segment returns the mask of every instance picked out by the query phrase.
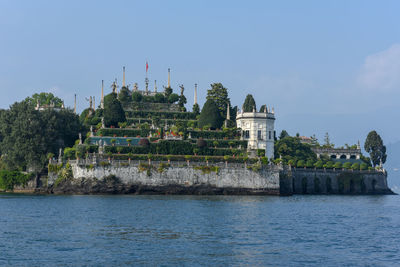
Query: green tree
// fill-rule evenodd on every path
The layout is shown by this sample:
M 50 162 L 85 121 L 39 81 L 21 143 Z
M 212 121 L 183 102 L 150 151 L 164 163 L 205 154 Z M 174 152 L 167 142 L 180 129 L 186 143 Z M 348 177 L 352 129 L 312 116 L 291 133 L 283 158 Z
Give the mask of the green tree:
M 174 103 L 178 101 L 179 100 L 179 96 L 177 94 L 173 93 L 170 95 L 169 94 L 168 101 L 170 103 Z
M 210 128 L 217 129 L 221 128 L 223 122 L 223 118 L 222 118 L 217 106 L 213 100 L 212 99 L 208 99 L 204 105 L 200 114 L 198 125 L 201 128 L 205 126 L 209 126 Z
M 166 102 L 166 98 L 165 98 L 164 94 L 160 93 L 156 93 L 158 94 L 155 94 L 154 99 L 155 99 L 155 103 L 164 103 Z
M 248 94 L 245 99 L 243 106 L 243 111 L 246 112 L 253 112 L 253 110 L 256 110 L 256 103 L 252 95 L 250 94 Z
M 53 103 L 55 107 L 61 107 L 63 102 L 61 99 L 55 96 L 51 93 L 47 93 L 44 92 L 40 93 L 36 93 L 30 97 L 26 98 L 26 101 L 33 107 L 35 107 L 37 104 L 39 100 L 40 104 L 41 105 L 49 105 Z
M 59 148 L 63 148 L 68 146 L 72 146 L 78 137 L 78 133 L 84 130 L 79 122 L 79 117 L 69 109 L 65 109 L 58 111 L 52 110 L 36 111 L 27 99 L 11 106 L 9 110 L 5 111 L 0 118 L 0 135 L 4 137 L 0 145 L 3 156 L 2 160 L 10 170 L 22 170 L 29 169 L 35 172 L 40 172 L 42 168 L 46 165 L 47 160 L 46 155 L 51 152 L 57 156 Z
M 316 155 L 311 149 L 311 145 L 301 143 L 299 139 L 295 137 L 289 137 L 289 136 L 279 140 L 275 144 L 275 158 L 282 157 L 284 163 L 286 163 L 292 159 L 297 162 L 298 160 L 302 160 L 306 162 L 307 160 L 311 160 L 316 161 Z
M 329 133 L 327 132 L 326 131 L 324 139 L 324 143 L 323 147 L 328 148 L 334 148 L 334 144 L 332 144 L 330 140 Z
M 231 108 L 232 106 L 230 100 L 228 96 L 228 90 L 220 83 L 214 83 L 210 85 L 211 87 L 212 88 L 207 91 L 207 95 L 206 99 L 209 100 L 213 100 L 217 107 L 220 113 L 221 117 L 226 118 L 226 112 L 228 104 Z M 231 114 L 232 116 L 232 111 Z
M 200 108 L 198 104 L 197 103 L 193 105 L 192 112 L 197 115 L 201 114 L 200 113 Z
M 130 92 L 128 88 L 126 87 L 122 87 L 119 93 L 118 98 L 121 103 L 125 103 L 129 101 L 130 97 Z
M 125 122 L 126 120 L 125 113 L 120 102 L 117 98 L 117 95 L 114 93 L 110 93 L 112 94 L 107 95 L 104 100 L 104 120 L 105 124 L 107 127 L 112 126 L 117 127 L 119 122 Z
M 382 163 L 383 165 L 386 161 L 387 156 L 386 153 L 386 146 L 384 146 L 383 141 L 380 136 L 376 131 L 371 131 L 368 135 L 365 142 L 364 147 L 365 151 L 370 154 L 370 158 L 374 167 Z
M 187 102 L 187 99 L 186 98 L 183 94 L 179 96 L 178 104 L 182 109 L 184 106 Z
M 279 138 L 280 140 L 286 138 L 284 137 L 289 137 L 289 135 L 287 131 L 286 130 L 282 130 L 279 136 Z
M 133 92 L 132 95 L 132 100 L 135 102 L 141 102 L 143 97 L 141 93 L 137 92 Z
M 171 94 L 173 93 L 173 89 L 170 87 L 165 87 L 165 89 L 164 90 L 166 99 L 168 99 Z
M 262 112 L 263 114 L 264 110 L 265 112 L 266 106 L 265 104 L 261 106 L 259 112 L 261 113 Z

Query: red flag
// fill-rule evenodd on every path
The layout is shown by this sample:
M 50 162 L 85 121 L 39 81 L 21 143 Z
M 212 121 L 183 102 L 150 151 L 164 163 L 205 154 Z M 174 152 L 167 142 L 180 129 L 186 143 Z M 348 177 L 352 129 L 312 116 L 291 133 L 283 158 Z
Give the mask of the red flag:
M 146 60 L 146 73 L 148 70 L 148 62 Z

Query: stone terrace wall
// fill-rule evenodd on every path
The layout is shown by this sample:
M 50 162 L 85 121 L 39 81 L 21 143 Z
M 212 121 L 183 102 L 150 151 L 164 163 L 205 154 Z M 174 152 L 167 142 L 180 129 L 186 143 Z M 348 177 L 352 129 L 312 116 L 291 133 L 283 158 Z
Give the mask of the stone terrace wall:
M 378 171 L 362 171 L 334 170 L 321 170 L 293 168 L 291 169 L 293 194 L 389 194 L 393 192 L 387 187 L 387 173 Z
M 178 163 L 173 161 L 173 165 L 162 170 L 158 169 L 159 165 L 153 161 L 151 170 L 140 168 L 137 162 L 124 163 L 114 162 L 109 166 L 103 166 L 97 165 L 89 167 L 75 162 L 71 164 L 74 180 L 84 183 L 84 180 L 99 181 L 105 181 L 108 177 L 113 176 L 117 177 L 119 183 L 123 185 L 125 193 L 128 188 L 140 187 L 155 188 L 160 192 L 171 189 L 171 187 L 180 187 L 187 188 L 189 193 L 198 188 L 209 188 L 202 193 L 215 192 L 215 189 L 227 190 L 232 193 L 238 192 L 252 194 L 279 194 L 279 167 L 275 166 L 264 167 L 259 171 L 248 170 L 243 164 L 220 164 L 217 171 L 206 171 L 197 169 L 192 165 L 188 166 L 183 162 Z M 55 176 L 54 179 L 49 179 L 49 185 L 54 182 Z

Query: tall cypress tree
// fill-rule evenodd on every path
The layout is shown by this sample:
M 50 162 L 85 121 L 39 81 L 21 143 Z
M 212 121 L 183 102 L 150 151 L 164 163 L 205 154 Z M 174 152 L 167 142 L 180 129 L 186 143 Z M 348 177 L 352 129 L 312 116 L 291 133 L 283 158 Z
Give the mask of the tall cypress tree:
M 256 110 L 256 104 L 254 99 L 252 95 L 250 94 L 248 94 L 245 99 L 243 106 L 243 111 L 246 112 L 253 112 L 253 109 Z
M 371 154 L 370 155 L 371 160 L 374 166 L 385 163 L 387 158 L 386 151 L 386 146 L 383 145 L 383 141 L 380 136 L 376 131 L 371 131 L 368 135 L 365 142 L 364 147 L 367 153 Z
M 223 119 L 216 104 L 215 103 L 212 99 L 208 99 L 204 105 L 200 114 L 198 125 L 200 127 L 208 126 L 211 128 L 216 129 L 221 128 L 223 121 Z
M 104 100 L 104 118 L 105 124 L 107 127 L 112 126 L 117 127 L 119 122 L 125 122 L 126 120 L 125 114 L 121 104 L 117 97 L 118 96 L 114 93 L 110 93 L 112 94 L 107 95 Z

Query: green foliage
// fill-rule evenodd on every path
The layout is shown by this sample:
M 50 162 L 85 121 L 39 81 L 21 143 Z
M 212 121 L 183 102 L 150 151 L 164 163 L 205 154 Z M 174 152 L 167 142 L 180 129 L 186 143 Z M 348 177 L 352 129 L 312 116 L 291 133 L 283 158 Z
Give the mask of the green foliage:
M 167 101 L 165 96 L 163 95 L 165 94 L 160 93 L 156 93 L 158 94 L 155 94 L 154 98 L 154 102 L 157 103 L 166 103 Z
M 281 139 L 275 143 L 275 158 L 282 157 L 284 163 L 285 163 L 292 159 L 297 162 L 299 160 L 306 161 L 310 159 L 314 161 L 316 160 L 316 154 L 311 150 L 311 146 L 306 144 L 301 143 L 299 139 L 295 137 L 286 137 Z
M 184 95 L 180 95 L 179 97 L 178 104 L 180 107 L 184 107 L 184 106 L 187 102 L 187 100 L 185 96 Z
M 135 102 L 141 102 L 143 97 L 142 98 L 142 94 L 138 92 L 133 92 L 132 95 L 132 100 Z
M 55 96 L 51 93 L 47 93 L 43 92 L 41 93 L 36 93 L 30 97 L 26 98 L 25 101 L 27 101 L 30 106 L 34 107 L 37 105 L 38 101 L 40 102 L 40 106 L 46 105 L 50 106 L 53 102 L 54 106 L 60 108 L 62 105 L 63 101 L 59 98 Z
M 201 127 L 209 125 L 211 129 L 220 129 L 223 123 L 223 119 L 219 111 L 217 106 L 213 100 L 212 99 L 208 99 L 204 105 L 202 111 L 201 111 L 198 123 L 198 127 Z
M 168 102 L 170 103 L 174 103 L 178 101 L 179 100 L 179 96 L 176 94 L 175 93 L 171 94 L 168 98 Z
M 279 139 L 284 139 L 285 137 L 289 137 L 290 136 L 286 130 L 282 130 L 279 136 Z
M 57 173 L 62 169 L 63 165 L 62 163 L 60 164 L 48 164 L 48 172 Z
M 0 188 L 8 191 L 13 190 L 15 186 L 24 185 L 26 185 L 28 181 L 32 178 L 32 174 L 25 174 L 19 171 L 0 170 Z
M 104 120 L 105 124 L 107 127 L 112 126 L 117 127 L 119 122 L 125 122 L 126 120 L 125 113 L 120 102 L 117 98 L 117 95 L 114 93 L 110 93 L 112 94 L 107 95 L 104 100 Z
M 200 113 L 200 108 L 198 104 L 197 103 L 193 105 L 192 112 L 197 115 L 201 114 Z
M 118 98 L 121 103 L 125 103 L 129 101 L 130 99 L 130 92 L 128 88 L 126 87 L 122 87 L 119 93 Z
M 343 168 L 349 170 L 347 169 L 351 169 L 352 165 L 351 162 L 345 162 L 342 166 Z
M 364 162 L 360 164 L 360 170 L 367 170 L 368 168 L 368 164 Z
M 171 94 L 172 94 L 173 90 L 171 87 L 166 87 L 164 93 L 165 91 L 165 95 L 167 99 L 168 99 Z
M 211 87 L 212 88 L 207 91 L 207 101 L 211 100 L 214 102 L 218 109 L 221 117 L 226 119 L 226 110 L 228 105 L 228 103 L 231 108 L 230 100 L 228 96 L 228 90 L 220 83 L 214 83 L 210 85 Z
M 365 142 L 364 147 L 365 151 L 370 154 L 370 156 L 372 163 L 374 167 L 378 165 L 382 162 L 382 164 L 386 162 L 387 155 L 386 154 L 386 146 L 383 145 L 383 141 L 380 136 L 376 131 L 371 131 L 368 135 Z
M 76 152 L 76 148 L 72 147 L 73 148 L 68 148 L 68 147 L 64 149 L 64 153 L 63 158 L 64 160 L 71 159 L 75 159 Z
M 261 156 L 261 163 L 264 165 L 268 165 L 269 161 L 267 157 L 263 156 L 262 158 Z
M 204 174 L 211 174 L 209 173 L 214 172 L 218 174 L 220 169 L 220 167 L 216 166 L 195 166 L 194 169 L 199 170 Z
M 68 164 L 58 172 L 58 177 L 54 183 L 54 185 L 52 186 L 56 187 L 67 180 L 74 178 L 73 177 L 72 168 L 70 164 Z
M 314 167 L 315 162 L 313 161 L 315 160 L 309 159 L 306 161 L 306 166 L 307 168 L 311 168 Z
M 358 163 L 354 163 L 351 165 L 351 169 L 356 170 L 360 170 L 360 164 Z
M 243 106 L 243 111 L 246 112 L 253 112 L 253 110 L 256 110 L 256 103 L 252 95 L 250 94 L 248 94 L 245 99 Z
M 297 167 L 302 168 L 303 166 L 304 168 L 306 164 L 304 160 L 299 160 L 297 163 Z
M 323 168 L 324 163 L 323 162 L 322 160 L 318 160 L 314 165 L 315 168 L 319 169 Z
M 3 156 L 3 161 L 9 169 L 13 170 L 31 168 L 37 173 L 46 166 L 47 159 L 46 156 L 49 153 L 58 154 L 59 148 L 63 148 L 68 146 L 72 146 L 77 138 L 79 133 L 83 130 L 79 122 L 78 116 L 68 109 L 57 111 L 50 109 L 36 112 L 26 99 L 25 101 L 15 103 L 7 110 L 1 113 L 0 122 L 0 135 L 3 139 L 0 145 Z
M 338 169 L 342 168 L 342 163 L 341 162 L 337 162 L 334 164 L 334 168 Z

